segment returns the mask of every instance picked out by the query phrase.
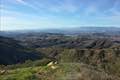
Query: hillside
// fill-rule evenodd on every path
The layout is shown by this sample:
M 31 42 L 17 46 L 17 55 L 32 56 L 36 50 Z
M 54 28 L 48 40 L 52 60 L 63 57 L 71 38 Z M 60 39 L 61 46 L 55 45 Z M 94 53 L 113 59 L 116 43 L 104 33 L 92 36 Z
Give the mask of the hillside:
M 15 37 L 13 37 L 17 40 L 20 40 L 22 45 L 27 47 L 38 48 L 50 47 L 52 46 L 68 48 L 83 48 L 81 49 L 90 48 L 97 48 L 95 49 L 102 48 L 109 48 L 113 46 L 120 45 L 120 41 L 119 36 L 112 36 L 111 34 L 111 37 L 105 34 L 100 34 L 99 36 L 96 32 L 96 36 L 95 34 L 77 35 L 68 35 L 58 34 L 46 33 L 40 34 L 42 33 L 37 34 L 39 33 L 28 34 L 30 33 L 23 35 L 19 35 L 19 38 Z
M 75 80 L 120 80 L 120 39 L 119 35 L 111 35 L 98 33 L 73 35 L 57 34 L 59 33 L 53 34 L 55 33 L 24 33 L 20 34 L 17 34 L 17 36 L 13 34 L 9 38 L 0 36 L 0 64 L 0 80 L 20 80 L 18 79 L 25 80 Z M 52 63 L 52 67 L 48 65 Z
M 7 70 L 1 75 L 0 73 L 0 80 L 72 80 L 70 79 L 75 80 L 120 80 L 120 78 L 112 74 L 109 74 L 101 70 L 96 70 L 94 67 L 90 66 L 80 63 L 62 63 L 60 64 L 52 64 L 57 67 L 55 68 L 57 69 L 52 69 L 51 67 L 46 65 L 47 66 L 31 67 L 23 68 L 19 68 L 12 70 Z
M 5 65 L 18 63 L 22 63 L 26 61 L 27 60 L 35 60 L 43 58 L 41 57 L 43 56 L 39 54 L 32 50 L 28 49 L 27 49 L 24 47 L 18 44 L 20 42 L 13 39 L 4 37 L 2 37 L 0 36 L 0 64 L 5 64 Z

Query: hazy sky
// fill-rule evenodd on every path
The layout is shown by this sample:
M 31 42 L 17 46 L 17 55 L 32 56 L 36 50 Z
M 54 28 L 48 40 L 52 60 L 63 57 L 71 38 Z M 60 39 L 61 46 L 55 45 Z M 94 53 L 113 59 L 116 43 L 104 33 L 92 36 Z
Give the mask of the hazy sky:
M 89 26 L 120 26 L 120 0 L 0 0 L 1 1 L 0 4 L 0 26 L 2 30 L 9 30 L 26 29 L 35 29 L 58 28 L 70 27 Z

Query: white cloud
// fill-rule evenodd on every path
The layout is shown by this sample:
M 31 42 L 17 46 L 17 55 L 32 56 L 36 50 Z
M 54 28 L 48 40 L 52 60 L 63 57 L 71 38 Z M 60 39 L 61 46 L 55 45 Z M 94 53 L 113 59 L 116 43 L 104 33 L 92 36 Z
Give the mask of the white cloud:
M 71 12 L 71 13 L 75 12 L 80 8 L 76 5 L 75 5 L 73 0 L 67 0 L 55 1 L 55 4 L 54 4 L 48 0 L 44 1 L 40 0 L 42 1 L 34 1 L 36 0 L 32 1 L 34 0 L 30 1 L 21 0 L 17 0 L 15 1 L 21 4 L 31 8 L 38 11 L 42 11 L 47 10 L 53 12 Z
M 28 1 L 22 0 L 17 0 L 15 1 L 19 4 L 25 5 L 25 6 L 37 11 L 38 13 L 39 9 L 39 8 L 31 3 L 26 2 Z
M 24 3 L 26 2 L 22 0 L 16 0 L 17 2 L 25 4 Z

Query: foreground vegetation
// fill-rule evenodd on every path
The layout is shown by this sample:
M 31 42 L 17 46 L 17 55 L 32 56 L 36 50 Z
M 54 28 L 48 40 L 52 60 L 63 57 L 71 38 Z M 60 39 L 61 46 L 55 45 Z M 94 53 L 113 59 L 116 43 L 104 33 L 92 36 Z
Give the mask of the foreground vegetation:
M 116 47 L 105 49 L 84 49 L 72 48 L 74 49 L 64 48 L 55 47 L 51 47 L 47 48 L 36 48 L 37 53 L 42 52 L 46 57 L 40 60 L 33 61 L 29 60 L 24 63 L 22 63 L 10 65 L 5 66 L 3 65 L 0 66 L 0 80 L 120 80 L 120 51 L 118 46 L 116 49 Z M 50 64 L 51 63 L 53 64 Z
M 19 68 L 7 70 L 2 74 L 0 74 L 0 80 L 120 80 L 120 77 L 113 75 L 107 73 L 101 70 L 96 70 L 94 67 L 90 66 L 80 63 L 62 63 L 56 64 L 52 63 L 54 64 L 43 66 L 33 67 L 23 68 Z M 56 67 L 54 68 L 50 67 L 52 66 Z

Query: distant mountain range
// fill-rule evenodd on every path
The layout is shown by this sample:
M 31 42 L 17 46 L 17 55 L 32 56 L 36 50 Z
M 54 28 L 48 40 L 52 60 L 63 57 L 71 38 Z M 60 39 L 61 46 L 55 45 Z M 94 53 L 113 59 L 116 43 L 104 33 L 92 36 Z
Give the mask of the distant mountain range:
M 46 29 L 42 30 L 40 29 L 34 30 L 36 29 L 30 30 L 24 30 L 10 31 L 0 31 L 0 35 L 9 36 L 7 37 L 19 34 L 32 33 L 57 33 L 70 35 L 69 34 L 71 35 L 72 34 L 78 34 L 76 35 L 84 33 L 83 34 L 87 33 L 85 34 L 94 33 L 103 33 L 108 34 L 112 35 L 110 34 L 115 35 L 119 35 L 120 33 L 120 27 L 76 27 L 74 28 L 69 28 L 55 29 Z
M 114 27 L 81 27 L 77 28 L 61 29 L 57 29 L 39 30 L 35 30 L 11 31 L 1 31 L 0 34 L 0 64 L 11 64 L 22 63 L 26 61 L 27 60 L 35 60 L 40 59 L 44 57 L 40 50 L 39 54 L 37 51 L 37 49 L 39 49 L 43 48 L 47 49 L 52 47 L 59 48 L 57 49 L 62 48 L 67 49 L 65 48 L 72 49 L 72 48 L 79 49 L 106 49 L 110 48 L 110 49 L 114 47 L 119 47 L 120 45 L 120 28 Z M 44 50 L 46 51 L 48 50 Z

